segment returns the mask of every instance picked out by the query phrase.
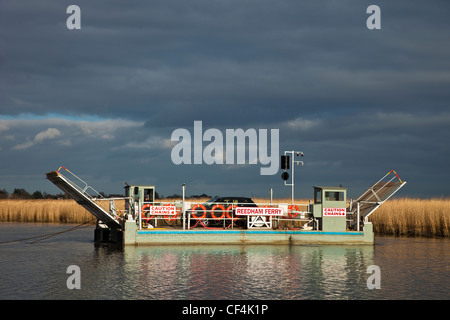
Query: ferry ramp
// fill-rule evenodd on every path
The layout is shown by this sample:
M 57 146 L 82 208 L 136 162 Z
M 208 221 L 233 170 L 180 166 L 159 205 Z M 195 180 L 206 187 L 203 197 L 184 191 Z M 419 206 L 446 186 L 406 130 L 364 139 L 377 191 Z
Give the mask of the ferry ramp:
M 360 217 L 366 220 L 370 215 L 392 196 L 401 188 L 406 184 L 406 181 L 402 181 L 395 171 L 391 170 L 382 178 L 369 188 L 355 200 L 354 199 L 349 212 L 357 213 L 359 206 L 359 213 Z M 391 178 L 390 176 L 391 172 L 395 174 Z
M 96 194 L 101 195 L 91 187 L 64 167 L 60 167 L 58 170 L 46 173 L 47 179 L 49 180 L 67 194 L 104 224 L 111 228 L 121 228 L 121 224 L 118 220 L 116 215 L 102 207 L 97 198 L 91 195 L 88 191 L 94 191 Z M 63 175 L 59 171 L 63 168 L 84 184 L 83 186 L 80 186 Z

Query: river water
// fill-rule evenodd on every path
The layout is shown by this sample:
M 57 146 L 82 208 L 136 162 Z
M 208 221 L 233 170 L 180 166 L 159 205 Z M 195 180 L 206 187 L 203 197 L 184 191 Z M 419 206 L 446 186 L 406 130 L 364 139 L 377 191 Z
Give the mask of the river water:
M 128 246 L 122 249 L 104 245 L 96 246 L 93 241 L 95 227 L 91 226 L 64 233 L 36 242 L 37 238 L 14 242 L 8 241 L 33 237 L 68 230 L 73 225 L 60 224 L 0 223 L 0 300 L 104 299 L 147 300 L 296 300 L 321 299 L 328 300 L 419 299 L 446 300 L 450 298 L 450 239 L 376 237 L 375 245 L 289 245 L 180 246 Z M 68 282 L 80 284 L 80 289 L 68 289 Z M 79 273 L 67 269 L 73 265 L 79 267 Z

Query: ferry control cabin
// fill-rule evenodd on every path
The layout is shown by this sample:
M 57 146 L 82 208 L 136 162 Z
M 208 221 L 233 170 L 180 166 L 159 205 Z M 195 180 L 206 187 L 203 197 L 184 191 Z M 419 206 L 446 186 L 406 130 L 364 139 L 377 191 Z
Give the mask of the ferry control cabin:
M 347 189 L 340 187 L 328 187 L 314 186 L 314 202 L 310 207 L 311 214 L 316 220 L 318 224 L 318 229 L 327 232 L 345 232 L 347 227 L 346 216 L 347 198 Z
M 130 202 L 134 204 L 134 203 L 145 202 L 154 202 L 155 200 L 155 192 L 156 186 L 152 185 L 128 185 L 128 184 L 124 187 L 125 189 L 125 197 L 127 197 L 132 200 Z M 129 201 L 126 201 L 125 205 L 126 205 L 125 209 L 128 213 L 129 211 Z

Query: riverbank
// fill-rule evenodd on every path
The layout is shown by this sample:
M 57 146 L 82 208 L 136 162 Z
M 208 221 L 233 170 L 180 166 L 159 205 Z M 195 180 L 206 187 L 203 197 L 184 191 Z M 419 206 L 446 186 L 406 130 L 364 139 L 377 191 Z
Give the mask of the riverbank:
M 395 235 L 450 237 L 450 199 L 422 199 L 401 198 L 389 200 L 370 216 L 376 234 Z M 73 200 L 14 200 L 6 199 L 0 201 L 0 222 L 36 222 L 59 223 L 90 223 L 95 224 L 96 220 L 91 214 Z M 290 199 L 274 199 L 273 203 L 288 203 Z M 120 210 L 124 210 L 124 201 L 116 201 L 116 205 Z M 253 200 L 257 203 L 269 203 L 269 199 L 262 199 L 258 198 Z M 195 199 L 200 203 L 208 199 Z M 298 201 L 303 204 L 306 201 Z M 108 204 L 106 201 L 105 205 L 107 208 Z

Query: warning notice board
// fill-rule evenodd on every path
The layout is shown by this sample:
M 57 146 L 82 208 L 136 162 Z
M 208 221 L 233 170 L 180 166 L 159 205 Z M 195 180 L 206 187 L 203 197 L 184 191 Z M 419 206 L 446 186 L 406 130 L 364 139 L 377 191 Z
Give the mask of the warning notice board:
M 167 206 L 150 206 L 149 209 L 149 213 L 151 216 L 156 215 L 175 215 L 177 214 L 175 206 L 169 206 L 165 205 Z
M 346 215 L 346 209 L 344 208 L 323 208 L 323 216 L 326 217 L 345 217 Z

